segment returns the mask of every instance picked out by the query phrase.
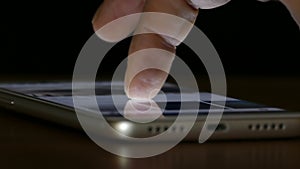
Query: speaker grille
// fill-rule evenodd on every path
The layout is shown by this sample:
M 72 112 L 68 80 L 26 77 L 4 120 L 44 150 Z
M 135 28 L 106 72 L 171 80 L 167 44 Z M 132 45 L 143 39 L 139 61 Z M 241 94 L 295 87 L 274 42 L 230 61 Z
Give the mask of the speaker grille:
M 248 129 L 252 131 L 281 131 L 286 129 L 286 125 L 282 123 L 258 123 L 256 124 L 250 124 L 248 125 Z
M 154 134 L 158 134 L 164 132 L 168 130 L 168 132 L 175 132 L 173 133 L 177 132 L 175 133 L 179 132 L 183 132 L 185 131 L 185 127 L 183 126 L 171 126 L 173 127 L 169 129 L 169 126 L 162 126 L 158 125 L 156 126 L 148 126 L 147 129 L 148 133 Z

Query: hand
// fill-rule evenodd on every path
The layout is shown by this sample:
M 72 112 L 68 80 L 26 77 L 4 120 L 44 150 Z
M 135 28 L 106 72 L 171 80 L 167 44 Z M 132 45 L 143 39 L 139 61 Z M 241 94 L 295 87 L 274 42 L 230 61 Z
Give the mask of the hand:
M 156 69 L 150 69 L 144 70 L 139 73 L 135 72 L 140 65 L 146 63 L 155 67 L 156 63 L 162 63 L 168 71 L 170 67 L 175 55 L 176 46 L 180 43 L 169 38 L 156 34 L 141 34 L 133 37 L 129 51 L 128 63 L 125 78 L 125 92 L 129 98 L 138 99 L 150 99 L 155 96 L 163 85 L 169 73 Z M 106 24 L 116 19 L 126 15 L 143 12 L 157 12 L 171 14 L 185 19 L 192 23 L 194 23 L 198 14 L 198 8 L 213 8 L 224 4 L 231 0 L 228 0 L 182 0 L 104 0 L 95 15 L 93 21 L 93 26 L 96 31 Z M 124 23 L 121 28 L 117 26 L 105 31 L 96 33 L 99 37 L 107 41 L 116 41 L 122 37 L 125 37 L 137 27 L 141 27 L 144 29 L 152 29 L 156 27 L 155 18 L 136 18 L 127 23 Z M 169 52 L 164 52 L 157 54 L 161 56 L 155 56 L 139 57 L 138 51 L 148 48 L 157 48 Z M 169 29 L 173 29 L 187 35 L 191 29 L 183 25 L 177 23 L 172 25 Z M 136 74 L 133 78 L 132 76 Z
M 156 96 L 158 92 L 163 85 L 168 75 L 168 71 L 167 72 L 156 69 L 149 69 L 141 71 L 137 74 L 138 67 L 142 66 L 141 64 L 153 65 L 154 68 L 157 63 L 163 64 L 166 68 L 163 70 L 169 70 L 175 55 L 176 46 L 180 44 L 180 42 L 174 40 L 157 34 L 141 34 L 133 37 L 129 51 L 128 63 L 125 78 L 125 92 L 129 98 L 138 99 L 150 99 Z M 95 31 L 99 30 L 103 26 L 108 23 L 123 16 L 136 13 L 147 12 L 157 12 L 171 14 L 185 19 L 192 23 L 194 23 L 198 14 L 198 8 L 205 9 L 214 8 L 225 4 L 231 0 L 105 0 L 103 2 L 97 11 L 92 22 Z M 147 18 L 135 18 L 120 26 L 116 26 L 106 30 L 97 33 L 98 36 L 104 40 L 109 41 L 117 41 L 126 36 L 137 28 L 148 29 L 152 29 L 156 27 L 155 19 Z M 282 0 L 284 4 L 286 4 L 297 21 L 299 21 L 299 0 Z M 168 51 L 157 54 L 155 54 L 160 56 L 147 55 L 146 57 L 139 57 L 140 53 L 136 52 L 148 48 L 156 48 Z M 178 31 L 183 35 L 188 35 L 190 28 L 180 24 L 173 24 L 169 29 Z M 259 0 L 263 2 L 267 0 Z

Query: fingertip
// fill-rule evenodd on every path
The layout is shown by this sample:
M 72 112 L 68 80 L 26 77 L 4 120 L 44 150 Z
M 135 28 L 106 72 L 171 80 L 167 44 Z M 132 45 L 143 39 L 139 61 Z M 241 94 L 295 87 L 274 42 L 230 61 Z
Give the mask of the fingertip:
M 150 100 L 154 98 L 159 92 L 166 80 L 168 75 L 166 72 L 156 69 L 148 69 L 138 73 L 131 81 L 127 81 L 128 84 L 125 85 L 125 91 L 127 95 L 130 99 L 139 100 Z
M 171 68 L 172 63 L 175 57 L 175 53 L 166 50 L 155 48 L 146 48 L 132 53 L 128 56 L 127 69 L 125 75 L 125 91 L 128 97 L 132 99 L 151 99 L 157 95 L 167 78 Z

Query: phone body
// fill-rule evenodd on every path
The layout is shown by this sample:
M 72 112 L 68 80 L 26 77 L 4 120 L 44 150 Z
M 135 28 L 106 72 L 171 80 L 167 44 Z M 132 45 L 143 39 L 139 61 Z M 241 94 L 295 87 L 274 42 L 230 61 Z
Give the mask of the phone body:
M 214 105 L 211 105 L 211 93 L 199 93 L 202 97 L 196 120 L 188 134 L 184 140 L 189 141 L 197 141 L 200 133 L 203 127 L 207 127 L 208 131 L 213 128 L 214 132 L 210 140 L 250 139 L 275 138 L 288 138 L 300 136 L 300 113 L 290 111 L 237 99 L 216 95 L 221 100 L 226 98 L 226 104 L 220 106 L 215 104 L 217 100 L 214 100 Z M 57 82 L 53 83 L 20 83 L 0 84 L 0 107 L 8 109 L 35 117 L 78 129 L 82 129 L 75 113 L 72 96 L 72 84 L 68 82 Z M 144 138 L 154 136 L 164 132 L 170 132 L 176 135 L 176 133 L 185 132 L 185 120 L 175 125 L 177 126 L 172 125 L 178 114 L 177 110 L 183 105 L 175 100 L 167 101 L 163 104 L 158 104 L 159 109 L 164 104 L 162 112 L 163 118 L 158 118 L 150 123 L 137 123 L 124 118 L 124 114 L 118 112 L 117 107 L 125 107 L 124 102 L 117 106 L 110 101 L 111 91 L 111 85 L 115 85 L 121 92 L 120 96 L 125 97 L 122 83 L 111 84 L 108 82 L 97 82 L 95 86 L 96 95 L 100 100 L 104 100 L 105 104 L 99 104 L 100 109 L 104 107 L 103 115 L 108 123 L 114 128 L 120 132 L 131 137 Z M 209 111 L 213 107 L 215 112 L 224 111 L 221 120 L 217 126 L 204 126 Z M 166 84 L 162 89 L 170 98 L 178 96 L 178 90 L 173 84 Z M 189 115 L 189 110 L 186 105 L 193 103 L 193 99 L 185 102 L 184 111 L 187 118 Z M 93 113 L 88 110 L 83 113 L 88 117 L 93 118 Z M 119 127 L 125 124 L 129 124 L 130 128 Z

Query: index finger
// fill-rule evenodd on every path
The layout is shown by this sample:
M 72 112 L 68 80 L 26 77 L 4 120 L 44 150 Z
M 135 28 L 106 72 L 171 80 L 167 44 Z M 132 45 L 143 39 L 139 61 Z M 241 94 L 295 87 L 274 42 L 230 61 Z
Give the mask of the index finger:
M 179 20 L 166 20 L 156 17 L 158 15 L 148 15 L 142 16 L 136 31 L 139 32 L 151 32 L 148 34 L 138 34 L 133 37 L 129 51 L 128 62 L 125 78 L 125 91 L 128 97 L 135 99 L 150 99 L 156 96 L 166 80 L 173 60 L 175 55 L 176 48 L 189 32 L 192 27 L 192 23 L 194 23 L 198 14 L 198 10 L 185 0 L 151 0 L 146 2 L 144 12 L 156 12 L 174 15 L 191 23 L 190 25 L 183 22 L 176 22 Z M 164 35 L 164 30 L 176 36 L 176 38 L 169 37 Z M 153 48 L 161 50 L 154 50 L 154 52 L 137 52 L 147 49 L 153 49 Z M 147 65 L 148 69 L 142 69 L 136 67 L 143 67 L 143 65 Z M 163 67 L 163 72 L 161 67 Z

